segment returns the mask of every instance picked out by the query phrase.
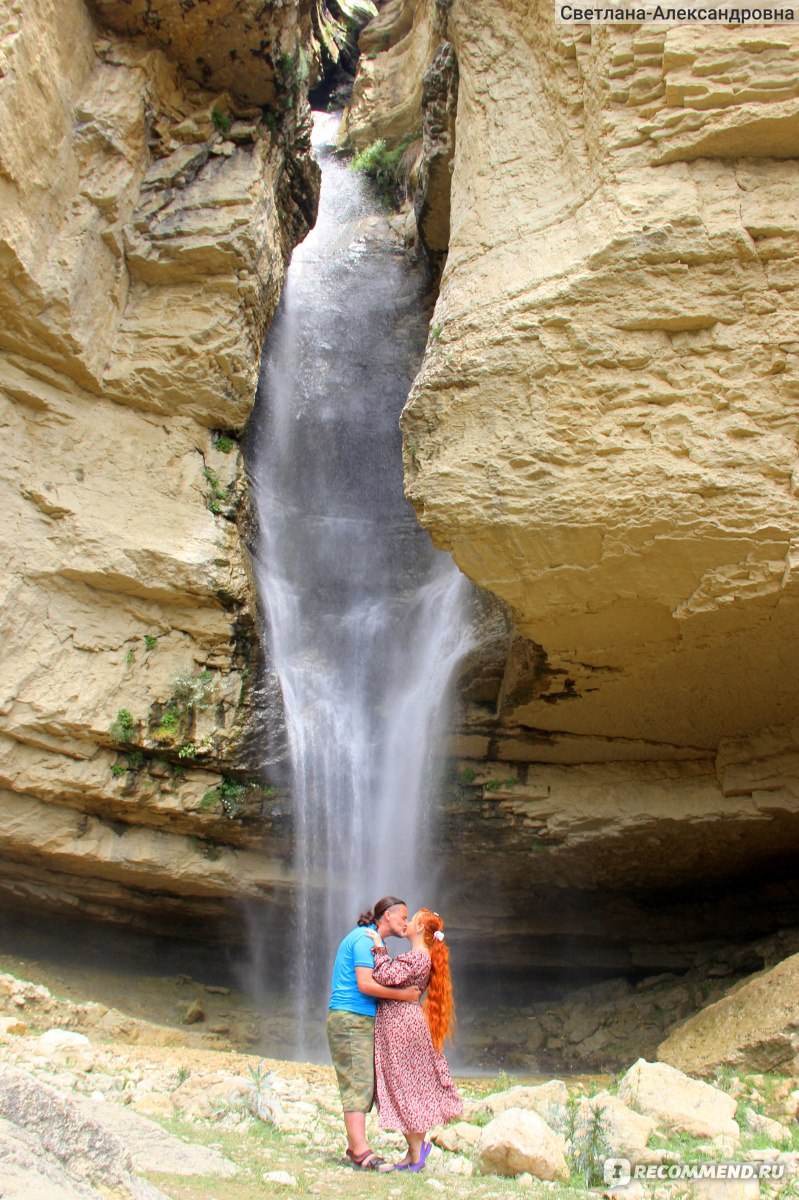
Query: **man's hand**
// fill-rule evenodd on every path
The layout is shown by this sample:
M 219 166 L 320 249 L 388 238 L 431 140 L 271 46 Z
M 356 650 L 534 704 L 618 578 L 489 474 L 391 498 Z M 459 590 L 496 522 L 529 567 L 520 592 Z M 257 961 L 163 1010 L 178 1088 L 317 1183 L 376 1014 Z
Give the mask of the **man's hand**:
M 356 974 L 357 986 L 362 993 L 378 999 L 417 1003 L 421 995 L 420 989 L 413 987 L 400 988 L 382 986 L 374 981 L 372 969 L 359 966 L 355 968 Z
M 395 999 L 412 1003 L 418 1003 L 422 993 L 420 989 L 416 987 L 410 987 L 402 989 L 396 989 Z

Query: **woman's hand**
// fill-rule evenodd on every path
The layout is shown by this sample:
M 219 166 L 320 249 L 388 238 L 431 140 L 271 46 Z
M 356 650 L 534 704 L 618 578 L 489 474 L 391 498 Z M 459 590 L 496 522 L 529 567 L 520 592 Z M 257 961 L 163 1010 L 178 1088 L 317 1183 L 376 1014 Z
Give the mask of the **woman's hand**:
M 375 948 L 384 946 L 382 939 L 376 930 L 369 927 L 364 927 L 363 932 L 373 940 Z

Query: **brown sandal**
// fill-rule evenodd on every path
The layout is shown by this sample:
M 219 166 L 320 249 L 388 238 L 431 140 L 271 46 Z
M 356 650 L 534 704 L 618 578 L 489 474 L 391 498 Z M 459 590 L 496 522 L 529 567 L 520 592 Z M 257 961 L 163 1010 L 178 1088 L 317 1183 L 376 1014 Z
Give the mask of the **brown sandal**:
M 360 1155 L 355 1155 L 348 1147 L 345 1154 L 350 1161 L 349 1165 L 355 1169 L 380 1171 L 382 1168 L 391 1169 L 390 1165 L 382 1158 L 377 1155 L 370 1149 L 368 1149 Z

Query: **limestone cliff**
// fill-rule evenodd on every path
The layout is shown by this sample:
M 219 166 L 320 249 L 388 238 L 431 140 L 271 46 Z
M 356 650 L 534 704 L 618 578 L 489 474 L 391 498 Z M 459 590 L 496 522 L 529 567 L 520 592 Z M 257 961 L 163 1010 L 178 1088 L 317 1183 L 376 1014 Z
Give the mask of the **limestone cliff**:
M 275 807 L 273 794 L 223 780 L 223 772 L 247 765 L 245 738 L 257 653 L 253 592 L 236 522 L 244 486 L 237 438 L 252 405 L 263 336 L 278 298 L 290 249 L 314 219 L 319 180 L 311 152 L 296 7 L 220 4 L 196 9 L 177 36 L 174 5 L 87 5 L 81 0 L 26 0 L 8 5 L 0 27 L 0 401 L 6 438 L 2 469 L 4 589 L 0 626 L 4 655 L 0 709 L 0 892 L 5 898 L 138 920 L 151 910 L 157 925 L 223 903 L 228 894 L 270 888 L 283 867 L 223 847 L 243 840 L 240 814 Z
M 471 579 L 506 602 L 518 636 L 494 703 L 474 705 L 460 747 L 472 799 L 482 800 L 483 835 L 508 848 L 501 895 L 522 897 L 516 917 L 540 933 L 537 961 L 590 961 L 604 938 L 609 962 L 667 967 L 673 946 L 684 970 L 696 945 L 796 923 L 799 910 L 788 863 L 799 844 L 795 713 L 799 710 L 799 616 L 797 582 L 797 324 L 799 33 L 794 26 L 751 29 L 645 26 L 556 27 L 550 7 L 507 0 L 408 5 L 392 0 L 381 17 L 405 21 L 393 45 L 385 44 L 356 84 L 348 131 L 355 145 L 400 136 L 428 120 L 421 82 L 440 46 L 449 46 L 457 64 L 457 107 L 451 134 L 450 189 L 432 204 L 450 227 L 447 254 L 425 360 L 404 413 L 406 488 L 422 522 Z M 491 885 L 475 842 L 474 875 L 459 887 L 464 911 Z M 498 764 L 490 780 L 484 774 L 485 757 Z
M 422 138 L 415 211 L 420 241 L 440 290 L 426 355 L 404 417 L 407 492 L 434 538 L 496 602 L 480 601 L 484 642 L 463 676 L 465 718 L 451 748 L 460 756 L 440 830 L 442 853 L 458 847 L 450 898 L 454 928 L 496 940 L 495 951 L 541 977 L 757 967 L 729 945 L 799 923 L 791 860 L 799 845 L 796 544 L 796 306 L 799 35 L 791 27 L 753 30 L 629 26 L 559 29 L 546 8 L 509 0 L 390 0 L 360 38 L 364 54 L 344 132 L 354 146 Z M 0 399 L 6 431 L 3 469 L 5 589 L 0 619 L 5 655 L 0 706 L 0 898 L 166 927 L 224 915 L 233 896 L 279 898 L 290 891 L 289 815 L 274 787 L 246 787 L 259 705 L 271 681 L 259 674 L 253 595 L 242 539 L 248 517 L 237 437 L 250 413 L 263 334 L 279 296 L 288 252 L 313 219 L 316 197 L 304 92 L 325 65 L 347 58 L 353 3 L 264 4 L 241 0 L 180 7 L 157 0 L 15 0 L 0 24 Z

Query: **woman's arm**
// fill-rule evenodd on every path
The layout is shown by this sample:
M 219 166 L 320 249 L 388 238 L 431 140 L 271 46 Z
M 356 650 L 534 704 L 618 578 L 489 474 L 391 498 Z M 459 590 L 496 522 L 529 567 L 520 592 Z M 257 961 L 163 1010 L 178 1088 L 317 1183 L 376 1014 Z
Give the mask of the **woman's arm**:
M 413 1003 L 417 1003 L 421 995 L 420 989 L 416 987 L 394 987 L 382 986 L 374 980 L 372 969 L 364 967 L 355 967 L 358 988 L 361 992 L 377 999 L 403 1001 Z
M 407 961 L 406 955 L 402 954 L 393 960 L 389 958 L 388 953 L 384 945 L 375 946 L 373 950 L 375 961 L 373 976 L 377 983 L 390 988 L 404 988 L 414 976 L 417 969 L 415 965 Z

